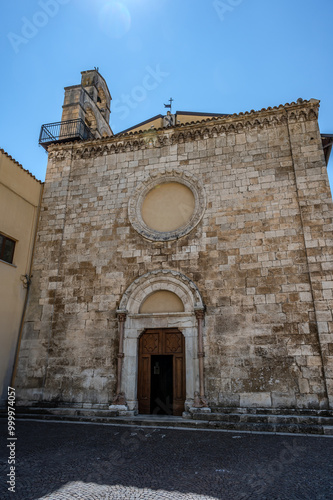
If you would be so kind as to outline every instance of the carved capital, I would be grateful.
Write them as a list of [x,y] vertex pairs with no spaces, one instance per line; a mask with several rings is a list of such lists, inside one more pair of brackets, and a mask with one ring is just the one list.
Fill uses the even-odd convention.
[[205,357],[205,353],[203,352],[199,352],[198,354],[198,358],[202,358]]
[[120,323],[124,323],[126,321],[127,313],[126,311],[117,311],[117,318]]
[[124,358],[124,353],[122,352],[120,353],[118,353],[117,357],[120,358]]
[[195,311],[195,315],[198,321],[204,319],[205,313],[203,309],[196,309]]

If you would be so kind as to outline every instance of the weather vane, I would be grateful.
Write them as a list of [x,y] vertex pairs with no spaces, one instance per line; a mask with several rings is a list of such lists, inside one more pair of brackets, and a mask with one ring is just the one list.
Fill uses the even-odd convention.
[[164,105],[165,108],[169,108],[171,113],[172,107],[172,102],[175,100],[172,98],[169,99],[169,104],[164,104]]

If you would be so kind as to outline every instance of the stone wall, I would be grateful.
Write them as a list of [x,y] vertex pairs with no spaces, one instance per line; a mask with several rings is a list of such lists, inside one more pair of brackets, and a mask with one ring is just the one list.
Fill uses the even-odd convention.
[[[332,315],[332,203],[317,120],[318,101],[312,100],[261,111],[223,117],[166,129],[153,130],[88,142],[53,146],[49,149],[49,159],[35,262],[33,286],[21,349],[17,384],[22,402],[51,401],[74,403],[109,403],[115,391],[118,336],[116,312],[124,292],[134,280],[150,271],[165,269],[181,272],[197,286],[206,307],[204,333],[206,397],[212,406],[327,407],[327,390],[332,396]],[[134,229],[128,215],[129,202],[139,184],[163,175],[177,179],[188,174],[204,187],[206,207],[202,217],[190,232],[176,240],[154,241],[145,238]]]

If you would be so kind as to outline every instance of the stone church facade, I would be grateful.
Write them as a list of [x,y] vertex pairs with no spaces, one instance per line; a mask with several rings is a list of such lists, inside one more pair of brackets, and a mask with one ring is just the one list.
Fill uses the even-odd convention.
[[91,139],[48,143],[48,163],[34,263],[33,276],[18,364],[16,385],[20,405],[48,403],[91,407],[113,404],[130,412],[155,413],[160,408],[178,415],[192,407],[333,408],[332,359],[333,355],[332,200],[327,176],[323,142],[318,125],[319,101],[313,99],[235,115],[170,114],[171,122],[160,116],[115,136],[105,123],[111,97],[98,71],[84,72],[85,83],[65,93],[65,120],[81,118],[88,127],[95,122]]

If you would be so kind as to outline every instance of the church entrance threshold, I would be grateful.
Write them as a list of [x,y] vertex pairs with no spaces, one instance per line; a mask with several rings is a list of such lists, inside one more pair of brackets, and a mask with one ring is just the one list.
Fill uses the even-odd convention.
[[184,410],[185,394],[185,369],[184,338],[181,332],[177,329],[153,329],[144,331],[139,340],[138,392],[139,414],[172,415],[180,416]]

